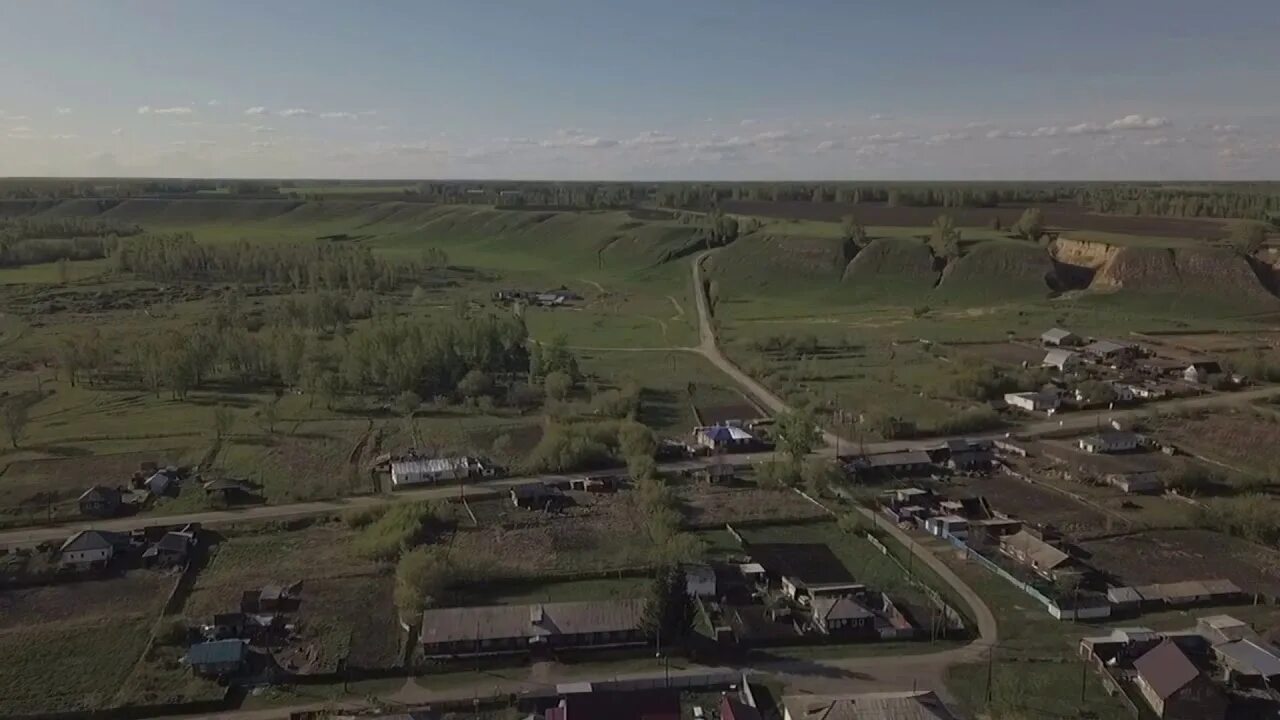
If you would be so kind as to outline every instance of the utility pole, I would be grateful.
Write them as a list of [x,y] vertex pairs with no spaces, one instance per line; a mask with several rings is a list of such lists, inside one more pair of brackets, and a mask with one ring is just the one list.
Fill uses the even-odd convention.
[[986,702],[990,704],[992,697],[993,665],[994,661],[993,657],[994,645],[988,648],[988,668],[986,686]]
[[1088,664],[1086,659],[1082,658],[1081,663],[1081,678],[1080,699],[1082,706],[1085,701],[1087,684],[1087,674]]

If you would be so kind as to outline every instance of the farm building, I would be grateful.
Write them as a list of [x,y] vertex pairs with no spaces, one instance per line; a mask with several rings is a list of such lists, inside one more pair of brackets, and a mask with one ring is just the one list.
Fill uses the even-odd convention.
[[190,666],[196,674],[208,677],[221,677],[233,674],[243,668],[249,652],[247,641],[240,639],[228,639],[191,645],[183,661]]
[[146,479],[144,484],[148,492],[155,496],[167,496],[175,493],[178,487],[179,479],[176,469],[169,468],[159,470]]
[[1084,353],[1099,362],[1112,363],[1120,363],[1134,360],[1137,355],[1137,347],[1131,344],[1125,344],[1103,339],[1090,343],[1083,348]]
[[758,442],[757,438],[750,432],[740,427],[729,425],[715,425],[713,426],[699,427],[694,429],[694,439],[695,445],[712,450],[743,450],[755,446]]
[[1083,438],[1078,441],[1079,448],[1090,453],[1112,453],[1133,451],[1142,444],[1142,437],[1135,433],[1127,431],[1102,431],[1102,432]]
[[1000,551],[1016,561],[1032,569],[1038,574],[1051,580],[1078,571],[1073,560],[1069,554],[1024,529],[1000,538]]
[[456,481],[483,476],[491,477],[495,472],[478,459],[466,457],[452,458],[414,458],[391,462],[390,466],[392,486],[397,487],[402,486]]
[[856,457],[850,461],[849,466],[857,475],[872,478],[907,476],[927,473],[933,466],[933,462],[928,453],[918,450],[875,454]]
[[1078,353],[1072,351],[1061,349],[1056,349],[1048,352],[1042,362],[1042,366],[1055,368],[1061,372],[1068,372],[1077,368],[1081,365],[1082,361]]
[[122,495],[119,489],[99,485],[95,485],[84,492],[78,499],[80,512],[85,515],[95,517],[110,517],[118,514],[122,506]]
[[1077,335],[1067,330],[1059,328],[1054,328],[1041,334],[1040,339],[1044,345],[1057,347],[1066,346],[1075,346],[1081,344],[1081,338]]
[[1127,494],[1137,494],[1160,493],[1164,488],[1164,484],[1156,471],[1143,471],[1145,472],[1115,473],[1107,475],[1106,479],[1109,484]]
[[510,489],[509,493],[513,506],[524,509],[546,509],[557,506],[564,501],[564,495],[557,487],[541,482],[531,482],[514,486]]
[[604,647],[634,645],[646,642],[641,626],[645,601],[635,599],[432,609],[423,613],[421,640],[426,656],[441,656],[514,653],[542,647]]
[[841,695],[817,695],[813,694],[789,695],[782,698],[783,720],[859,720],[863,718],[878,720],[956,720],[954,716],[932,691],[914,691],[886,692]]
[[143,554],[143,560],[148,564],[166,567],[180,566],[185,564],[195,543],[194,533],[189,531],[173,531],[165,533],[160,540],[150,546]]
[[1009,393],[1004,396],[1004,400],[1009,406],[1032,412],[1040,412],[1053,411],[1060,407],[1061,401],[1057,392],[1035,391],[1033,392]]
[[1227,698],[1191,661],[1175,643],[1167,639],[1134,661],[1136,684],[1140,693],[1150,706],[1156,716],[1164,720],[1220,720],[1226,716]]
[[1096,657],[1107,662],[1119,657],[1135,658],[1145,653],[1163,640],[1163,636],[1150,628],[1142,627],[1114,628],[1108,635],[1085,637],[1080,640],[1079,650],[1081,657],[1088,658]]
[[943,538],[954,538],[961,540],[967,538],[969,530],[969,521],[965,518],[958,515],[951,514],[927,518],[925,522],[925,530],[931,534]]
[[1243,639],[1232,642],[1216,645],[1213,649],[1224,671],[1223,680],[1234,685],[1257,687],[1268,687],[1280,680],[1280,659],[1275,648],[1252,639]]
[[110,562],[119,547],[127,546],[127,538],[116,533],[102,531],[87,530],[78,532],[67,539],[59,549],[60,566],[78,569],[86,569],[105,566]]
[[817,596],[812,599],[812,618],[814,624],[820,632],[829,635],[851,635],[874,630],[874,614],[847,594],[837,596]]
[[967,471],[988,469],[995,458],[988,446],[965,439],[948,440],[944,445],[946,456],[946,466],[954,470]]
[[1183,372],[1183,379],[1192,383],[1203,384],[1209,382],[1213,377],[1223,374],[1223,367],[1217,361],[1200,361],[1193,363],[1185,368]]
[[1222,579],[1188,581],[1127,587],[1111,588],[1107,593],[1109,601],[1117,605],[1137,605],[1143,609],[1158,609],[1168,606],[1176,607],[1227,603],[1239,600],[1243,597],[1243,592],[1233,581]]
[[1197,618],[1196,631],[1208,640],[1211,644],[1215,645],[1247,639],[1255,638],[1256,634],[1251,627],[1243,621],[1229,615],[1214,615]]

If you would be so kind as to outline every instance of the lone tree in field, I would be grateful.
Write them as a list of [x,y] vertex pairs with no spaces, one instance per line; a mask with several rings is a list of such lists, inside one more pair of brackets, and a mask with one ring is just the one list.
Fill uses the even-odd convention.
[[1038,208],[1027,208],[1011,229],[1020,238],[1030,241],[1038,241],[1044,233],[1044,227],[1043,212]]
[[220,405],[214,409],[213,416],[213,427],[215,439],[220,441],[229,433],[235,418],[230,408]]
[[684,572],[677,565],[670,565],[660,569],[652,584],[641,621],[641,626],[645,633],[660,640],[660,645],[670,645],[682,642],[692,634],[695,615],[694,605],[687,592]]
[[864,226],[858,220],[854,214],[844,215],[841,222],[842,258],[846,264],[854,258],[860,249],[868,243],[868,236]]
[[547,374],[544,380],[544,389],[549,400],[562,401],[567,398],[573,384],[572,378],[567,373],[559,371],[554,371]]
[[948,260],[957,259],[960,254],[959,246],[960,232],[953,219],[950,215],[941,215],[932,223],[931,236],[931,245],[935,254]]
[[775,433],[778,447],[789,456],[793,466],[798,468],[804,458],[814,450],[821,441],[823,435],[817,424],[809,414],[800,412],[787,412],[777,418]]
[[1266,240],[1266,229],[1263,224],[1255,221],[1236,221],[1231,227],[1229,239],[1234,249],[1243,256],[1252,256],[1261,250]]
[[17,449],[19,446],[30,418],[29,413],[32,402],[26,395],[18,394],[6,398],[0,408],[0,422],[3,426],[7,438],[12,448]]

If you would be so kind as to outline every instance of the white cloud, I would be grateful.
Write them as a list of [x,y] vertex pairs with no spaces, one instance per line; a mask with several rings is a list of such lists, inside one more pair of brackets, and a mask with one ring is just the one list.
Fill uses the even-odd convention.
[[255,141],[250,144],[250,147],[255,150],[261,150],[268,149],[274,147],[274,143],[270,141]]
[[986,139],[1017,139],[1026,138],[1028,134],[1024,131],[1016,130],[997,129],[986,132]]
[[671,145],[679,142],[675,137],[652,129],[624,142],[624,144],[631,145]]
[[970,122],[965,125],[965,129],[969,129],[971,130],[988,128],[994,125],[993,121],[986,120],[982,121],[976,121]]
[[68,107],[59,107],[55,109],[55,114],[61,116],[69,115],[72,113],[72,109]]
[[1061,129],[1057,126],[1044,126],[1037,128],[1030,133],[1029,136],[1034,138],[1047,137],[1056,137],[1059,133]]
[[312,114],[310,110],[302,108],[289,108],[278,112],[277,114],[283,117],[287,117],[308,116]]
[[602,137],[588,135],[582,130],[578,128],[567,128],[559,130],[553,138],[539,142],[539,146],[550,149],[563,148],[604,149],[620,145],[619,141]]
[[15,126],[17,127],[10,128],[9,132],[12,133],[22,134],[26,134],[31,132],[31,128],[27,126]]
[[[337,111],[331,111],[329,112],[323,112],[319,114],[319,117],[325,119],[354,119],[358,116],[355,112]],[[295,114],[307,114],[306,111],[299,111]]]
[[1088,122],[1084,122],[1065,128],[1064,133],[1068,135],[1093,135],[1106,134],[1108,130],[1096,123]]
[[877,134],[855,139],[857,141],[872,145],[883,145],[896,144],[915,140],[919,137],[900,131],[889,134]]
[[826,152],[838,149],[843,145],[837,141],[831,140],[826,140],[819,143],[814,150],[817,152]]
[[932,136],[928,139],[927,143],[931,145],[937,145],[952,142],[959,142],[971,139],[970,133],[961,132],[944,132]]
[[1048,154],[1052,157],[1058,157],[1069,153],[1071,149],[1064,147],[1058,147],[1050,150]]
[[210,100],[206,102],[207,106],[212,107],[217,107],[221,105],[220,101],[216,100]]
[[1167,145],[1171,142],[1169,138],[1161,136],[1161,137],[1150,138],[1143,141],[1143,146],[1151,146],[1155,147]]
[[49,139],[57,141],[68,140],[75,139],[79,137],[77,134],[55,134],[49,136]]
[[260,134],[267,133],[271,133],[275,131],[273,127],[262,125],[254,125],[249,128],[251,132]]
[[1157,117],[1145,116],[1137,114],[1132,114],[1113,121],[1107,124],[1106,129],[1114,131],[1121,130],[1143,130],[1163,128],[1171,125],[1171,121],[1163,117]]
[[757,124],[758,120],[751,118],[740,120],[739,125],[742,127],[748,127]]
[[124,128],[116,128],[111,131],[112,136],[121,136],[124,132]]
[[267,113],[267,108],[263,106],[252,106],[254,107],[247,108],[244,112],[244,114],[249,115],[262,115]]
[[145,104],[137,109],[138,114],[172,115],[183,116],[192,114],[194,111],[190,106],[180,106],[161,108],[154,108]]
[[1239,132],[1241,126],[1234,124],[1215,124],[1210,126],[1210,130],[1215,133],[1224,134],[1233,134]]

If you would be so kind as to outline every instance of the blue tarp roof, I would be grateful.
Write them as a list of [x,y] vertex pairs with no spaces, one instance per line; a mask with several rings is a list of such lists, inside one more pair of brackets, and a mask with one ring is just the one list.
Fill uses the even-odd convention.
[[191,646],[187,652],[186,659],[189,664],[196,665],[219,664],[243,661],[247,651],[247,642],[238,638],[218,641],[202,643]]

